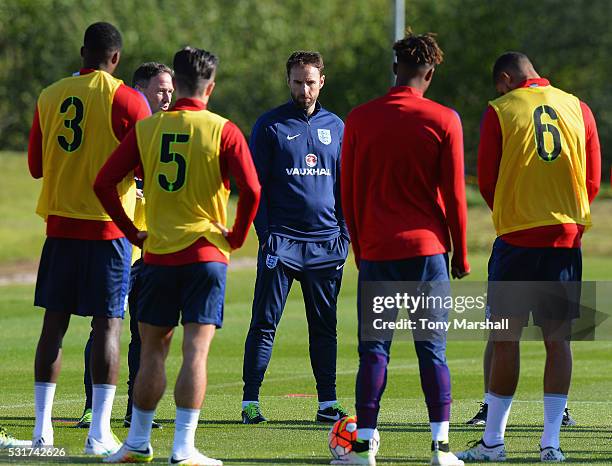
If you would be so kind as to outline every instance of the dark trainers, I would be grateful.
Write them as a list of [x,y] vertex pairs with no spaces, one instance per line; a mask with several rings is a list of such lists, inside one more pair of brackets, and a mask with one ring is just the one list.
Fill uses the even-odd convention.
[[92,410],[88,408],[89,409],[85,409],[81,417],[78,422],[73,426],[76,428],[85,428],[89,429],[91,424],[92,416]]
[[268,420],[263,416],[260,409],[259,404],[255,403],[249,403],[242,411],[242,424],[256,424],[267,423]]
[[[131,415],[127,416],[126,414],[126,416],[124,419],[124,427],[129,428],[131,425]],[[155,429],[161,429],[163,428],[162,425],[154,420],[152,422],[152,428]]]
[[348,412],[340,403],[336,402],[331,406],[323,410],[317,410],[316,422],[333,423],[342,418],[349,416]]
[[574,426],[577,424],[576,422],[571,416],[569,412],[569,409],[566,407],[563,414],[562,421],[562,426],[565,426],[569,427]]
[[480,403],[480,408],[474,417],[466,422],[467,425],[482,426],[486,425],[486,422],[488,410],[488,403]]

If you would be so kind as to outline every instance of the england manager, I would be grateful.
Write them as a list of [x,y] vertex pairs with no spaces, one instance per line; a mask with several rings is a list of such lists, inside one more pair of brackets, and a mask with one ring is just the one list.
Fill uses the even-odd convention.
[[243,372],[244,388],[242,406],[242,421],[245,425],[267,422],[259,407],[259,392],[271,355],[275,335],[293,280],[301,282],[308,324],[310,359],[316,383],[319,405],[315,420],[322,422],[333,422],[348,414],[337,402],[335,385],[337,348],[336,323],[336,305],[342,277],[342,269],[349,249],[349,241],[340,201],[340,156],[344,123],[336,115],[324,109],[318,101],[319,93],[324,84],[323,59],[318,52],[297,51],[291,55],[286,63],[287,80],[291,95],[290,101],[262,115],[254,125],[250,140],[251,151],[262,188],[262,195],[255,225],[260,244],[251,322],[245,345]]

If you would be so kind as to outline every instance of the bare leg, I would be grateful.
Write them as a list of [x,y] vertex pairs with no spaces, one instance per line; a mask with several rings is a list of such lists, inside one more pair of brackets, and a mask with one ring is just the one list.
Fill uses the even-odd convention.
[[493,348],[493,342],[489,339],[486,346],[483,357],[483,369],[484,391],[486,394],[489,390],[489,386],[491,369],[492,362]]
[[570,325],[569,321],[551,321],[543,324],[542,329],[546,351],[546,362],[544,376],[544,393],[568,395],[572,371],[572,353],[569,339],[562,338],[565,335],[570,335]]
[[175,399],[177,407],[191,409],[200,409],[205,396],[207,380],[207,359],[210,346],[215,333],[215,325],[205,325],[194,323],[189,323],[184,326],[183,353],[183,362],[177,380],[175,387]]
[[165,390],[166,384],[165,361],[167,357],[174,330],[174,327],[159,327],[144,323],[139,323],[140,332],[142,344],[140,365],[138,373],[136,377],[134,388],[134,405],[142,410],[151,411],[155,409]]
[[93,317],[92,323],[93,331],[93,335],[91,355],[91,376],[93,384],[103,384],[116,385],[120,366],[120,337],[122,322],[120,318]]
[[43,382],[56,383],[61,369],[62,346],[63,338],[68,328],[71,315],[67,313],[46,310],[45,312],[41,334],[37,346],[35,360],[35,382]]
[[518,341],[495,341],[494,346],[490,376],[489,391],[502,396],[510,396],[514,395],[519,378],[520,366],[520,350]]

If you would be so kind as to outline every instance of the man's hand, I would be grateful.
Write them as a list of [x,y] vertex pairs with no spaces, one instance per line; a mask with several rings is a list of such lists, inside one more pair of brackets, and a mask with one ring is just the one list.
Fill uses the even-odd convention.
[[461,279],[470,274],[470,266],[466,259],[461,258],[457,258],[453,255],[451,262],[451,276],[455,279]]
[[136,238],[129,238],[131,243],[133,244],[141,249],[143,248],[144,241],[147,239],[148,235],[147,231],[140,231],[136,234]]
[[214,226],[218,228],[221,232],[224,237],[227,238],[229,234],[229,230],[223,225],[221,223],[214,221],[216,222],[212,222]]
[[144,193],[142,189],[138,189],[137,187],[136,192],[136,198],[139,199],[143,199],[144,197]]
[[236,244],[235,238],[232,234],[232,230],[229,229],[223,225],[216,221],[212,224],[219,229],[224,237],[225,237],[227,241],[230,246],[231,250],[235,250],[241,247],[243,245],[241,244]]

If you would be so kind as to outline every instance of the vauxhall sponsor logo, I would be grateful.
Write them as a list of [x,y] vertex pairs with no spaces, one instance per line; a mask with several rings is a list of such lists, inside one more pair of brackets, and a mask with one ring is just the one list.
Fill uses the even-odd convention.
[[305,162],[308,168],[286,168],[287,174],[291,176],[331,176],[331,170],[324,168],[316,168],[318,161],[318,157],[314,154],[310,153],[305,156]]

